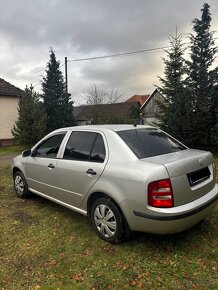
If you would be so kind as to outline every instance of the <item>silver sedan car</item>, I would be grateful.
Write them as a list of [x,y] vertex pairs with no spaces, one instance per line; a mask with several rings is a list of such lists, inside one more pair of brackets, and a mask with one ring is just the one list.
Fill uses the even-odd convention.
[[215,182],[215,166],[212,154],[205,151],[190,149],[159,129],[151,126],[121,125],[99,125],[94,126],[81,126],[58,129],[45,137],[34,146],[31,150],[27,150],[13,160],[12,165],[15,191],[19,197],[24,198],[31,192],[46,198],[87,216],[90,220],[98,235],[104,240],[111,243],[117,243],[127,236],[132,231],[139,231],[160,234],[176,233],[190,228],[208,215],[215,206],[218,196],[218,186]]

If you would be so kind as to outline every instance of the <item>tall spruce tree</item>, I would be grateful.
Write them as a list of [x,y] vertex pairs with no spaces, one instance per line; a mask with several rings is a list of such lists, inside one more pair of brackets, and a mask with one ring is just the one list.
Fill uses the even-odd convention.
[[157,87],[165,97],[165,102],[157,102],[162,112],[159,117],[160,124],[162,128],[186,144],[190,144],[190,123],[189,125],[190,108],[189,101],[184,80],[185,68],[185,61],[183,57],[184,49],[181,36],[174,36],[176,37],[170,36],[169,40],[171,47],[170,49],[166,51],[168,57],[163,59],[165,66],[164,74],[164,78],[159,77],[162,86]]
[[46,131],[46,115],[43,108],[43,104],[39,100],[39,95],[34,91],[32,85],[30,88],[26,87],[25,92],[19,99],[18,106],[18,119],[15,124],[12,130],[12,133],[19,144],[32,145],[41,138],[42,138]]
[[[212,123],[213,121],[212,128],[212,139],[213,145],[218,145],[218,77],[217,78],[217,82],[214,88],[214,92],[212,104]],[[218,71],[216,71],[217,75],[218,76]]]
[[211,21],[210,7],[206,2],[201,10],[202,14],[200,19],[193,19],[193,26],[194,34],[190,35],[191,48],[190,59],[187,63],[188,67],[188,78],[187,78],[189,93],[192,103],[192,111],[193,111],[191,123],[192,131],[192,140],[194,146],[200,146],[213,143],[213,133],[215,124],[213,118],[215,108],[213,108],[215,91],[214,88],[217,76],[216,71],[211,68],[214,60],[217,49],[213,37],[213,33],[210,29]]
[[47,128],[47,132],[50,132],[58,128],[63,127],[70,126],[74,125],[73,108],[73,103],[70,99],[70,94],[66,93],[65,89],[65,85],[62,73],[60,69],[60,65],[56,58],[54,51],[51,48],[50,53],[50,59],[47,65],[46,75],[43,79],[42,84],[42,88],[43,92],[42,96],[44,103],[45,110],[47,115],[47,122],[46,120]]

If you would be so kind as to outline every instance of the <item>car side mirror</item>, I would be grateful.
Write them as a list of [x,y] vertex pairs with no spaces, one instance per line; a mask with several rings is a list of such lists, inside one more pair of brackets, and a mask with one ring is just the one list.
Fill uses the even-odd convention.
[[31,156],[32,152],[31,149],[29,149],[22,152],[22,157],[27,157]]

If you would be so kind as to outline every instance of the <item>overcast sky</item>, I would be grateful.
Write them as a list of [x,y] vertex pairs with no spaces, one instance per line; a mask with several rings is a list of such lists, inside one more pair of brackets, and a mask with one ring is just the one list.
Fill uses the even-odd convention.
[[[178,33],[184,37],[184,42],[188,41],[188,35],[192,30],[192,20],[201,16],[201,9],[205,1],[197,0],[115,0],[18,0],[0,0],[0,9],[1,13],[0,22],[0,77],[23,89],[32,83],[36,91],[41,92],[41,82],[49,57],[49,48],[53,48],[60,65],[64,64],[64,57],[67,56],[69,60],[107,55],[163,47],[169,45],[168,38],[170,34],[175,35],[177,25]],[[84,103],[83,92],[90,84],[94,83],[98,86],[107,90],[118,89],[123,94],[123,98],[126,99],[135,94],[151,94],[158,82],[158,76],[163,76],[163,63],[162,59],[165,55],[164,50],[127,56],[88,61],[68,62],[68,76],[69,90],[76,105]],[[211,6],[212,22],[212,30],[218,31],[218,1],[212,0],[206,2]],[[218,32],[215,32],[215,36],[218,45]],[[64,71],[64,66],[60,68]]]

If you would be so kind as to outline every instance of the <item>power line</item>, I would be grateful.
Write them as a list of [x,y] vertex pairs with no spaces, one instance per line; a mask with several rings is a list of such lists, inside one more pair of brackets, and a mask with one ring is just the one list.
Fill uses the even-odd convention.
[[[46,68],[40,70],[36,72],[35,72],[25,75],[22,76],[17,79],[20,79],[34,75],[39,73],[46,70],[44,69]],[[61,66],[60,64],[60,69],[64,64],[64,62]],[[61,62],[60,63],[61,65]]]
[[33,88],[34,88],[42,82],[39,82],[35,84],[34,83]]
[[[36,84],[32,85],[33,87],[34,88],[40,84],[41,84],[41,81],[37,82]],[[63,63],[60,67],[60,68],[64,66],[65,63]],[[40,72],[41,72],[41,71],[40,70]],[[32,74],[31,73],[31,75],[32,75]]]
[[42,69],[42,70],[35,72],[25,75],[24,75],[18,78],[20,79],[31,76],[32,75],[37,74],[45,70],[46,69]]
[[[167,45],[169,46],[158,47],[156,48],[146,49],[135,51],[120,53],[108,55],[103,56],[99,56],[86,58],[72,59],[66,61],[68,62],[75,62],[91,60],[103,59],[107,58],[118,57],[131,55],[143,53],[155,51],[166,49],[171,47],[173,46]],[[190,45],[190,43],[182,43],[185,45]],[[218,39],[218,37],[214,38],[212,39]],[[64,65],[63,63],[62,67]]]
[[[103,56],[99,56],[87,58],[73,59],[66,61],[69,62],[76,62],[90,60],[103,59],[108,58],[119,57],[131,55],[143,53],[154,51],[156,51],[168,48],[171,46],[164,46],[166,47],[162,47],[147,49],[142,50],[127,52],[122,53],[107,55]],[[45,71],[45,69],[44,69],[39,70],[39,71],[24,75],[18,78],[18,79],[22,79],[39,73],[43,71]],[[64,66],[65,63],[60,64],[60,68]]]
[[[66,61],[68,62],[74,62],[85,61],[103,59],[116,57],[120,57],[132,55],[144,53],[155,51],[157,51],[169,48],[172,46],[164,46],[162,47],[153,48],[149,49],[145,49],[136,51],[126,52],[101,56],[92,57],[84,58],[72,59]],[[45,71],[45,69],[40,69],[42,70],[25,75],[22,76],[17,79],[22,79],[39,73],[43,71]],[[63,67],[65,63],[63,61],[62,65],[60,61],[60,68],[62,68]],[[186,45],[190,43],[184,43]],[[217,37],[213,39],[217,39],[218,37]]]
[[147,49],[141,50],[129,52],[120,53],[116,54],[107,55],[103,56],[99,56],[86,58],[74,59],[68,60],[68,62],[75,62],[82,61],[93,60],[109,58],[116,57],[126,56],[130,55],[143,53],[148,52],[162,50],[170,47],[172,46],[164,46],[166,47],[162,47]]

